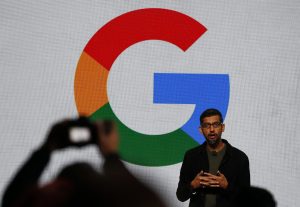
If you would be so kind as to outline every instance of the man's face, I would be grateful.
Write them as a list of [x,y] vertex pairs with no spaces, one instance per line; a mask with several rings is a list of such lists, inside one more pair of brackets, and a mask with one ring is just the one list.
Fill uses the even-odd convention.
[[210,147],[214,148],[220,143],[221,139],[222,132],[224,132],[225,126],[225,125],[221,123],[220,118],[218,115],[213,115],[215,116],[205,117],[203,120],[203,122],[199,128],[200,131],[204,136],[207,142]]

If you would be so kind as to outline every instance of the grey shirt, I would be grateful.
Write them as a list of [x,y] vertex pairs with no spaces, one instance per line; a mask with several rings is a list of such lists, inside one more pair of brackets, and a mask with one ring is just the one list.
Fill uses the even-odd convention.
[[[226,144],[221,151],[217,152],[215,152],[209,151],[207,148],[207,152],[209,164],[209,173],[216,175],[219,169],[219,167],[223,158],[225,154],[226,148]],[[205,197],[205,207],[216,207],[216,195],[214,194],[206,194]]]

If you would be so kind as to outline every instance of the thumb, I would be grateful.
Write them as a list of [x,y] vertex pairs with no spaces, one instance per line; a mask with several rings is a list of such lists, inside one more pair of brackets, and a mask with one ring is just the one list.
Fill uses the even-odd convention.
[[199,177],[200,176],[204,174],[203,170],[202,169],[199,174],[198,172]]

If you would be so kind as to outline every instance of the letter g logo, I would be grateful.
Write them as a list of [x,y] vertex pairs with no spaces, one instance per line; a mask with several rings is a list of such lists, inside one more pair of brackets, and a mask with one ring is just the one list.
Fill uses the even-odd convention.
[[118,119],[112,110],[108,101],[106,88],[108,74],[114,61],[125,50],[132,45],[139,42],[147,40],[162,40],[173,44],[185,52],[206,30],[205,27],[190,17],[181,13],[171,10],[155,8],[137,10],[126,13],[112,20],[98,30],[85,47],[78,63],[75,76],[74,91],[77,109],[79,113],[88,114],[93,120],[109,118],[116,121],[120,131],[121,141],[120,152],[123,159],[132,163],[147,166],[158,166],[169,165],[181,162],[185,151],[203,141],[203,137],[198,133],[199,120],[199,116],[202,111],[208,107],[219,108],[225,118],[229,100],[229,76],[226,74],[196,74],[154,73],[154,95],[153,100],[154,104],[195,104],[195,109],[190,119],[181,128],[169,133],[161,135],[149,135],[139,133],[129,128]]

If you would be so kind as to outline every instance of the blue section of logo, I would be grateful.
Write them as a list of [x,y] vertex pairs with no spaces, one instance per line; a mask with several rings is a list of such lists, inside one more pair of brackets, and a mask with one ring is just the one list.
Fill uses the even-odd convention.
[[200,121],[199,118],[201,113],[208,108],[214,108],[219,109],[225,119],[229,102],[230,90],[229,74],[193,74],[171,73],[154,73],[154,91],[153,102],[156,104],[195,104],[195,109],[189,120],[180,128],[199,143],[203,143],[204,139],[203,135],[201,135],[198,129],[200,125]]

